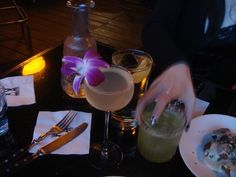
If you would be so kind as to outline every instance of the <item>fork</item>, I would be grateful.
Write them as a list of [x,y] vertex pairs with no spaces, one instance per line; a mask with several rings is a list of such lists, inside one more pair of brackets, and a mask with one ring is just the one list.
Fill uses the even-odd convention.
[[37,138],[33,140],[32,141],[30,144],[18,150],[14,153],[10,155],[10,157],[5,159],[0,162],[0,165],[6,165],[10,163],[15,161],[21,157],[36,145],[43,140],[48,136],[51,135],[55,136],[58,135],[64,131],[67,131],[70,124],[76,116],[77,114],[77,112],[70,110],[64,117],[64,118],[55,125],[50,128],[47,132],[42,134]]
[[54,136],[59,134],[64,131],[67,131],[67,129],[70,124],[77,114],[77,112],[70,110],[65,116],[62,120],[55,125],[50,128],[50,130],[45,133],[42,134],[37,138],[32,141],[30,147],[29,145],[29,149],[30,149],[44,139],[48,136],[50,135],[54,135]]

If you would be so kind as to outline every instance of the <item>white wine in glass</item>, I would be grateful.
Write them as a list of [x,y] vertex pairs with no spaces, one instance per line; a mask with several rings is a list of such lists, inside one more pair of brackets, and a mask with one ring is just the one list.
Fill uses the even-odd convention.
[[109,141],[108,136],[108,128],[110,116],[110,112],[118,110],[126,106],[130,101],[133,95],[134,91],[134,84],[132,75],[125,69],[119,66],[111,66],[108,68],[102,68],[101,70],[105,76],[105,80],[97,86],[90,86],[86,80],[84,85],[85,95],[88,102],[95,108],[102,111],[105,111],[104,141],[102,142],[93,143],[90,149],[89,160],[94,167],[98,169],[106,169],[116,167],[119,165],[123,158],[123,154],[119,146]]

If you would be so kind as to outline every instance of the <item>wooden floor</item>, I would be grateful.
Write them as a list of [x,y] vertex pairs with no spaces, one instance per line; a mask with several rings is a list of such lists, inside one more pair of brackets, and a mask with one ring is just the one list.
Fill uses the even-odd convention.
[[[28,3],[32,0],[26,0],[24,1],[19,1],[21,6],[24,8],[29,17],[29,25],[31,33],[32,45],[32,50],[29,49],[27,41],[21,37],[21,30],[20,25],[16,25],[0,26],[0,71],[3,71],[10,67],[17,64],[23,60],[28,58],[41,51],[49,47],[55,46],[62,43],[67,35],[70,34],[71,26],[71,13],[69,9],[66,5],[66,0],[37,0],[36,3]],[[140,36],[143,25],[149,15],[150,15],[151,11],[148,7],[143,5],[140,0],[95,0],[96,4],[95,8],[92,9],[90,13],[89,22],[90,31],[97,41],[113,46],[120,49],[131,48],[141,48]],[[0,12],[0,22],[10,18],[17,18],[11,14],[15,12]],[[3,2],[8,0],[1,0],[0,5],[4,4]]]

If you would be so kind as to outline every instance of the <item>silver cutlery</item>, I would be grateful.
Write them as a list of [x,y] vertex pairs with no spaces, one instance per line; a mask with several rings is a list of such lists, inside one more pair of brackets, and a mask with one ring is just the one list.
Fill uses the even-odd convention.
[[5,88],[5,93],[6,95],[17,96],[20,94],[20,88],[18,87],[15,87],[11,88]]
[[37,152],[32,154],[28,154],[25,158],[21,159],[18,161],[14,163],[2,166],[0,166],[1,174],[2,172],[4,176],[8,176],[10,175],[16,170],[25,166],[40,156],[47,154],[49,154],[57,149],[61,147],[75,138],[85,131],[88,125],[87,123],[83,123],[81,124],[72,130],[56,139],[55,140],[40,148],[39,148]]
[[1,161],[0,164],[1,165],[12,163],[14,162],[23,156],[31,149],[40,142],[50,135],[55,136],[63,132],[65,132],[67,131],[70,124],[76,116],[78,112],[70,110],[61,121],[60,121],[55,125],[50,128],[50,130],[45,133],[41,134],[38,138],[32,140],[32,142],[28,145],[18,150],[12,154],[7,158]]
[[54,136],[59,134],[64,131],[67,131],[67,129],[70,124],[76,116],[77,114],[77,112],[70,110],[62,120],[58,123],[52,127],[51,126],[50,130],[45,133],[42,134],[37,138],[32,141],[29,147],[29,149],[30,149],[44,139],[48,136],[50,135],[54,135]]

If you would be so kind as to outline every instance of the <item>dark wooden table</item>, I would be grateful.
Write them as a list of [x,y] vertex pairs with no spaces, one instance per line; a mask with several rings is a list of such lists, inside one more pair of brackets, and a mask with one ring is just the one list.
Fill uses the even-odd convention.
[[[92,112],[91,144],[92,143],[98,140],[102,140],[103,134],[104,116],[103,112],[97,110],[90,106],[85,99],[75,99],[66,95],[61,88],[60,81],[60,71],[62,55],[62,45],[60,45],[46,50],[27,60],[3,74],[0,78],[11,76],[23,75],[21,74],[23,66],[35,58],[41,56],[46,60],[46,68],[38,73],[34,74],[34,79],[36,98],[36,104],[25,106],[13,107],[9,107],[8,112],[10,131],[12,132],[17,148],[22,147],[27,144],[32,140],[33,133],[37,117],[39,111],[56,111],[72,109],[80,111]],[[115,176],[140,177],[189,177],[194,176],[185,165],[178,151],[172,160],[166,163],[160,164],[151,163],[143,159],[136,150],[134,155],[125,154],[124,160],[119,168],[104,171],[93,169],[87,160],[87,155],[46,155],[39,158],[23,168],[15,172],[12,176],[37,177],[37,176],[66,177],[97,177],[110,175]],[[235,101],[235,93],[227,89],[216,86],[212,86],[212,95],[210,99],[210,105],[208,108],[206,113],[218,113],[229,114],[228,110],[234,99]],[[111,56],[115,49],[100,43],[98,43],[98,50],[103,57],[109,62],[111,61]],[[201,82],[195,81],[196,88],[200,85],[200,89],[197,89],[199,96],[203,98],[205,85]],[[122,137],[118,138],[115,129],[110,128],[111,140],[115,141],[122,140]],[[123,145],[133,142],[135,146],[136,138],[130,140],[121,142]]]

